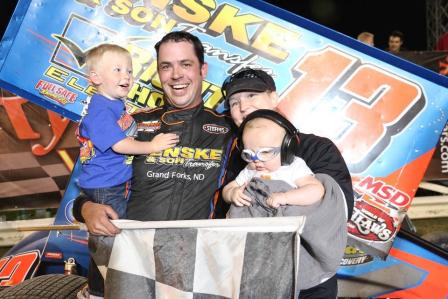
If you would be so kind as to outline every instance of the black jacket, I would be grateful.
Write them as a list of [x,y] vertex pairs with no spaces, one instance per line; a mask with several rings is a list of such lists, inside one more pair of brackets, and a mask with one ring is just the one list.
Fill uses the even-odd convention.
[[[311,170],[315,173],[322,173],[330,175],[340,186],[345,196],[348,210],[348,219],[350,219],[353,211],[354,199],[351,176],[344,160],[340,152],[334,143],[330,139],[318,136],[312,134],[298,133],[299,141],[299,145],[295,155],[303,159]],[[231,156],[231,161],[228,167],[224,185],[235,179],[239,172],[248,164],[241,159],[239,150],[236,147]],[[229,206],[221,199],[216,211],[216,218],[224,218]]]
[[135,156],[133,162],[133,175],[130,199],[128,203],[127,215],[129,219],[145,221],[166,220],[207,219],[214,210],[213,198],[216,191],[221,185],[227,164],[232,140],[231,119],[206,108],[202,104],[192,109],[176,109],[166,106],[133,115],[138,127],[138,140],[145,141],[150,140],[159,133],[174,132],[180,136],[180,143],[174,147],[155,154]]

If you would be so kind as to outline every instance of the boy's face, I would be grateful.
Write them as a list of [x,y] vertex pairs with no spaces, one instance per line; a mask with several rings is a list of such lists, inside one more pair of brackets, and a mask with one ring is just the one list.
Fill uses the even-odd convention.
[[96,86],[99,94],[103,95],[110,99],[125,99],[127,96],[133,84],[132,69],[132,61],[129,55],[123,53],[111,52],[110,51],[104,53],[100,60],[96,63],[90,73],[90,79]]
[[202,81],[206,76],[208,67],[206,63],[201,66],[194,50],[193,44],[187,41],[176,42],[171,40],[160,45],[157,61],[159,78],[167,101],[174,107],[179,108],[190,108],[196,106],[202,102]]
[[[284,129],[274,122],[270,120],[262,118],[252,120],[250,126],[245,126],[242,138],[244,146],[244,149],[249,149],[255,153],[260,149],[264,148],[281,147],[282,142],[286,132]],[[249,168],[262,172],[271,172],[281,168],[281,154],[279,153],[271,160],[264,162],[258,160],[249,162]]]
[[272,110],[277,106],[278,100],[277,94],[274,92],[270,92],[266,91],[264,92],[245,91],[241,92],[238,92],[232,95],[229,100],[229,105],[231,116],[237,126],[240,126],[244,119],[252,112],[261,109],[268,109]]

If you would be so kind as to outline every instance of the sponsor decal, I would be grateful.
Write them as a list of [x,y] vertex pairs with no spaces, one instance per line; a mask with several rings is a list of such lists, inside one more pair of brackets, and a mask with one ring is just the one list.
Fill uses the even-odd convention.
[[123,113],[123,114],[117,122],[121,129],[124,131],[130,128],[132,125],[134,121],[132,117],[128,114],[127,113]]
[[173,147],[157,153],[152,153],[146,157],[145,164],[172,165],[183,165],[184,168],[202,168],[206,170],[213,168],[219,168],[223,150],[217,149],[181,147]]
[[356,248],[351,246],[347,246],[344,253],[344,257],[342,259],[340,263],[341,266],[348,266],[364,264],[373,261],[373,257],[360,250]]
[[62,252],[45,252],[44,255],[45,258],[52,259],[56,259],[61,260],[63,257]]
[[73,92],[58,84],[53,83],[43,80],[39,80],[35,87],[39,92],[42,95],[47,98],[63,105],[75,103],[77,96],[77,94]]
[[202,129],[206,132],[213,134],[225,134],[229,132],[229,128],[222,126],[221,126],[214,124],[204,124],[202,127]]
[[440,158],[441,164],[440,162],[441,173],[444,174],[448,174],[448,126],[446,125],[443,130],[441,135],[439,139],[440,147]]
[[88,163],[94,156],[95,158],[95,149],[93,144],[90,139],[85,138],[81,136],[78,136],[78,140],[80,144],[80,154],[79,158],[81,163],[83,164]]
[[[159,161],[158,164],[183,164],[188,161],[192,162],[195,161],[214,161],[218,162],[221,161],[222,155],[222,149],[206,148],[196,148],[184,146],[183,147],[177,146],[170,148],[166,149],[157,153],[152,153],[147,156],[146,162],[150,163],[154,163],[154,161]],[[194,167],[193,165],[188,167]]]
[[388,242],[395,235],[398,223],[398,218],[393,217],[382,210],[365,203],[361,206],[355,207],[351,220],[348,225],[348,232],[354,236],[371,241]]
[[370,195],[363,198],[367,200],[370,204],[382,209],[387,212],[389,212],[391,208],[397,210],[403,209],[407,209],[411,202],[411,198],[409,195],[397,188],[371,176],[367,176],[356,184],[354,187],[355,191],[361,194],[365,194]]
[[404,217],[406,211],[410,204],[411,200],[410,196],[399,189],[373,177],[367,176],[354,185],[355,195],[355,205],[354,212],[348,226],[350,234],[368,241],[374,241],[385,242],[391,240],[396,233],[401,219]]
[[161,129],[161,122],[156,120],[157,121],[148,121],[142,122],[137,124],[137,130],[140,132],[155,132]]
[[[367,252],[376,255],[380,252],[387,255],[402,220],[411,202],[411,198],[408,194],[380,179],[375,178],[371,176],[367,176],[358,180],[354,185],[355,197],[355,205],[352,217],[348,224],[348,232],[352,239],[362,241],[363,244],[367,244],[375,250]],[[361,248],[365,249],[362,245]]]

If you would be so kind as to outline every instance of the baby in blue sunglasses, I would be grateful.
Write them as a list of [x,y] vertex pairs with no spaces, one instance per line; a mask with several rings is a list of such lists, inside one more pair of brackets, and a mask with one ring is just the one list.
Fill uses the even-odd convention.
[[266,199],[266,205],[272,208],[276,209],[282,206],[291,205],[311,205],[321,200],[325,191],[321,182],[315,178],[313,173],[306,164],[304,160],[296,156],[290,157],[285,157],[285,155],[293,155],[293,151],[287,148],[291,146],[291,138],[297,138],[297,136],[288,136],[288,131],[278,123],[270,119],[261,117],[250,120],[244,124],[243,130],[241,135],[243,148],[241,152],[241,158],[249,164],[239,173],[234,181],[232,181],[224,187],[223,196],[225,201],[239,207],[252,205],[254,199],[250,197],[248,193],[244,192],[248,184],[254,179],[266,181],[282,181],[286,183],[291,187],[288,191],[282,192],[274,192],[269,194]]

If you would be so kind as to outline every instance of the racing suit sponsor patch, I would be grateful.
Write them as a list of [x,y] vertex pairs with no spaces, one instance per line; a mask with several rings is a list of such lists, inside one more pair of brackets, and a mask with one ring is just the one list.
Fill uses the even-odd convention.
[[204,124],[202,127],[203,130],[208,133],[215,134],[226,134],[229,132],[229,128],[222,126],[214,124]]
[[138,132],[155,132],[161,129],[161,122],[156,120],[157,121],[144,121],[137,124],[137,128]]

